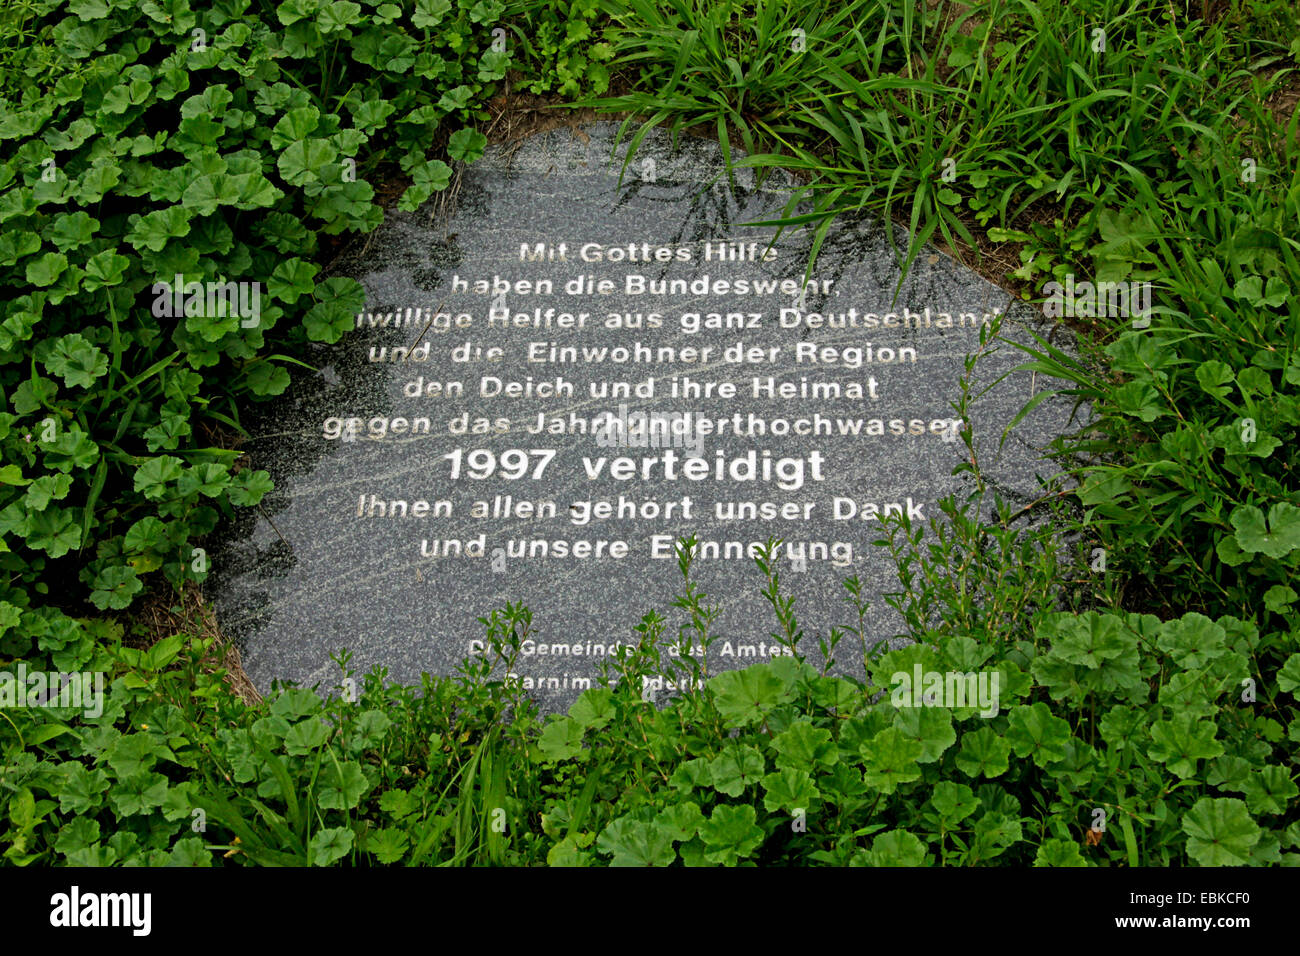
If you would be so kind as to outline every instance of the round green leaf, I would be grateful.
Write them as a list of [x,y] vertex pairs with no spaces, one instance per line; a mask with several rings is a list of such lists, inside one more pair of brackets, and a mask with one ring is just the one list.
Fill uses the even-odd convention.
[[1201,866],[1225,866],[1246,865],[1249,861],[1250,851],[1260,839],[1261,829],[1250,816],[1244,802],[1235,798],[1200,798],[1182,818],[1182,831],[1188,835],[1187,854]]

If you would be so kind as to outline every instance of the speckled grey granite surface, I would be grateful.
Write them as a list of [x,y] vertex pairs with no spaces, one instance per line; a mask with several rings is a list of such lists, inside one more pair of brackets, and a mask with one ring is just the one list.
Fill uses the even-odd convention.
[[[362,281],[369,295],[362,328],[315,352],[320,374],[300,374],[282,400],[255,412],[248,451],[278,484],[259,509],[241,510],[216,558],[211,586],[222,628],[241,643],[246,671],[262,690],[277,678],[331,689],[340,675],[329,654],[347,646],[359,671],[383,664],[392,679],[415,683],[422,672],[451,673],[485,632],[478,618],[512,600],[532,608],[535,643],[515,668],[547,710],[565,706],[597,672],[600,648],[634,639],[633,626],[652,608],[666,615],[673,639],[686,616],[669,606],[681,583],[675,560],[652,557],[651,535],[751,543],[772,535],[852,550],[852,560],[781,561],[782,590],[794,596],[809,658],[817,663],[816,636],[855,621],[839,581],[856,573],[869,593],[871,638],[892,639],[901,624],[881,596],[898,585],[876,521],[835,520],[835,499],[900,504],[929,519],[944,495],[969,492],[969,479],[951,474],[966,450],[930,428],[952,416],[966,356],[980,348],[978,327],[960,317],[1009,312],[1002,333],[1027,343],[1027,327],[1064,340],[1006,294],[931,248],[922,253],[893,301],[900,272],[883,231],[866,223],[839,222],[825,239],[816,266],[802,313],[898,315],[899,327],[841,328],[779,321],[795,297],[781,294],[629,294],[628,279],[801,280],[812,235],[805,229],[780,235],[772,261],[702,261],[707,242],[754,242],[760,255],[776,230],[741,225],[780,214],[790,182],[772,177],[757,191],[748,170],[739,174],[734,192],[719,182],[717,145],[689,139],[674,153],[666,136],[650,135],[618,184],[624,146],[610,159],[615,125],[598,123],[579,133],[564,129],[533,137],[511,156],[494,149],[466,170],[452,215],[394,214],[338,268]],[[668,480],[657,463],[647,479],[589,478],[583,459],[661,457],[662,447],[604,447],[592,434],[530,434],[538,416],[617,414],[621,403],[629,410],[742,420],[742,434],[703,434],[700,453],[710,469],[748,454],[801,460],[804,482]],[[998,447],[1004,428],[1045,381],[1014,369],[1026,356],[1000,342],[976,366],[974,393],[1003,378],[972,406],[970,417],[987,478],[1011,500],[1029,501],[1057,467],[1039,456],[1051,438],[1079,426],[1066,402],[1044,402]],[[700,559],[696,580],[721,611],[709,671],[762,660],[776,626],[752,560]],[[540,479],[450,479],[454,450],[555,449]],[[529,342],[592,348],[650,347],[650,362],[529,362]],[[623,558],[516,557],[509,541],[624,541]],[[672,518],[608,518],[577,526],[583,502],[618,499],[679,504]],[[580,250],[587,244],[685,249],[690,261],[583,262]],[[720,520],[714,505],[740,501],[790,503],[809,520]],[[589,313],[584,328],[499,328],[489,322],[493,305],[515,315]],[[452,279],[492,279],[551,280],[554,293],[495,296],[457,288]],[[473,518],[471,505],[509,495],[515,502],[554,503],[556,517]],[[483,376],[517,383],[567,381],[572,396],[482,397]],[[743,435],[750,414],[770,422],[827,419],[834,434]],[[759,313],[756,327],[683,331],[682,313]],[[768,381],[838,384],[841,398],[753,396]],[[372,419],[429,419],[429,433],[370,437]],[[425,557],[435,540],[477,541],[482,534],[486,557]],[[655,398],[592,396],[590,385],[621,381],[644,389],[653,376]],[[448,430],[463,419],[510,419],[507,433],[455,435]],[[604,328],[608,314],[661,314],[662,328]],[[874,361],[855,368],[826,363],[833,351],[870,345]],[[671,397],[673,378],[715,383],[712,397]],[[565,261],[521,261],[521,245],[565,246]],[[416,382],[462,382],[464,394],[410,397]],[[841,435],[839,421],[884,419],[884,435]],[[371,497],[407,501],[408,517],[369,516]],[[567,281],[611,279],[612,294],[565,294]],[[666,362],[654,349],[712,348],[704,360]],[[419,501],[450,501],[451,517],[410,516]],[[726,350],[740,343],[770,359],[756,364],[728,362]],[[499,361],[454,361],[464,346],[502,350]],[[469,315],[467,328],[426,327],[433,312]],[[891,434],[890,420],[923,421],[926,434]],[[902,328],[904,311],[923,314],[929,308],[931,328]],[[403,327],[370,328],[370,317],[397,311]],[[371,361],[412,345],[418,361]],[[846,641],[839,655],[852,673],[855,642]],[[735,383],[735,397],[717,396],[719,383]],[[691,520],[681,517],[683,495],[692,499]],[[940,313],[953,316],[953,328],[938,328]],[[862,398],[843,397],[858,382]]]

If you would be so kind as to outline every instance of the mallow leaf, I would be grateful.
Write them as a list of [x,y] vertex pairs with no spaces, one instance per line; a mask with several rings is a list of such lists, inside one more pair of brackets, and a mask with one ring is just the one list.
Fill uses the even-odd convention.
[[1261,829],[1251,817],[1244,802],[1235,798],[1215,798],[1203,797],[1182,818],[1182,831],[1188,835],[1187,854],[1200,866],[1220,866],[1247,865],[1250,851],[1260,839]]
[[1235,531],[1235,539],[1242,551],[1248,554],[1262,553],[1271,558],[1279,559],[1300,547],[1300,508],[1287,502],[1277,502],[1269,509],[1266,528],[1264,512],[1256,506],[1239,505],[1231,512],[1230,521]]

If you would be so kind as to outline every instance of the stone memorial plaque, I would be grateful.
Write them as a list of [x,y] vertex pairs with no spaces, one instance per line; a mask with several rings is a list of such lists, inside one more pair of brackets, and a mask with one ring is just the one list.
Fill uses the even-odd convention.
[[[1004,336],[1028,342],[1034,312],[935,250],[923,251],[900,288],[895,254],[879,226],[841,221],[829,232],[805,284],[811,231],[741,225],[779,217],[793,183],[773,176],[756,189],[748,170],[726,185],[717,144],[649,135],[619,181],[625,146],[612,157],[614,123],[535,135],[513,153],[495,149],[465,170],[449,215],[392,213],[337,269],[362,281],[369,298],[352,331],[315,355],[321,370],[260,411],[245,450],[278,484],[258,508],[243,512],[216,564],[214,596],[221,626],[241,643],[247,674],[263,690],[277,678],[330,689],[341,676],[330,655],[347,646],[360,673],[384,664],[391,679],[415,684],[422,672],[450,674],[464,657],[483,653],[483,617],[509,600],[532,609],[532,631],[513,673],[548,711],[564,707],[597,678],[601,661],[637,638],[632,628],[653,608],[669,619],[665,637],[675,645],[685,613],[670,606],[682,586],[674,544],[688,534],[698,539],[693,578],[720,611],[707,661],[709,674],[786,654],[753,557],[754,544],[780,537],[776,564],[806,636],[799,649],[818,664],[817,636],[859,623],[840,582],[856,574],[871,605],[867,621],[871,641],[897,636],[902,624],[880,596],[898,586],[878,519],[898,512],[927,523],[943,497],[970,489],[953,470],[968,454],[954,426],[966,356],[980,349],[980,330],[1001,319]],[[1005,427],[1044,382],[1012,370],[1026,356],[1003,342],[976,364],[974,394],[1001,378],[967,413],[988,479],[1003,495],[1028,501],[1055,468],[1040,451],[1071,424],[1068,403],[1044,402],[1001,443]],[[844,644],[836,668],[861,675],[861,653]]]

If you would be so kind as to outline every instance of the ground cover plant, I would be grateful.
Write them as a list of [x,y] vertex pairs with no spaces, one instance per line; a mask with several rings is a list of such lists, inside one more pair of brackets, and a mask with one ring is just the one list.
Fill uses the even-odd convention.
[[[784,4],[659,0],[322,2],[61,0],[16,0],[0,19],[0,666],[108,674],[106,705],[97,717],[58,707],[0,709],[0,843],[7,864],[384,864],[1293,865],[1299,860],[1300,630],[1300,498],[1295,479],[1300,383],[1300,196],[1295,11],[1288,3],[1174,4],[1136,1]],[[204,539],[231,508],[254,506],[271,486],[268,474],[241,469],[222,436],[238,432],[241,405],[284,391],[313,341],[337,341],[359,307],[359,286],[327,273],[337,243],[382,221],[374,186],[398,182],[401,208],[416,209],[484,149],[485,104],[512,70],[515,87],[630,115],[629,139],[648,122],[716,136],[739,167],[797,169],[814,211],[785,220],[818,228],[841,212],[866,210],[910,227],[905,262],[930,238],[1001,264],[1007,280],[1033,301],[1067,278],[1152,283],[1153,315],[1075,315],[1082,358],[1041,342],[1024,361],[1094,407],[1094,424],[1058,447],[1077,487],[1053,487],[1030,509],[1011,510],[977,480],[974,500],[948,502],[943,522],[882,527],[900,579],[892,595],[911,647],[870,646],[851,629],[819,637],[828,652],[861,661],[872,687],[823,673],[797,655],[714,677],[677,699],[647,699],[645,680],[675,674],[662,642],[708,639],[714,601],[693,583],[689,547],[681,553],[682,597],[640,619],[638,647],[563,717],[543,720],[502,674],[530,627],[530,608],[483,609],[495,655],[413,689],[349,672],[330,698],[292,688],[250,704],[229,693],[215,640],[187,624],[143,642],[137,614],[145,597],[202,584],[207,568]],[[891,677],[915,669],[998,674],[999,711],[894,706]],[[260,283],[256,309],[174,310],[156,283]],[[812,649],[772,564],[759,560],[754,583],[772,605],[774,637],[801,653]],[[862,586],[849,580],[845,607],[860,608]]]

